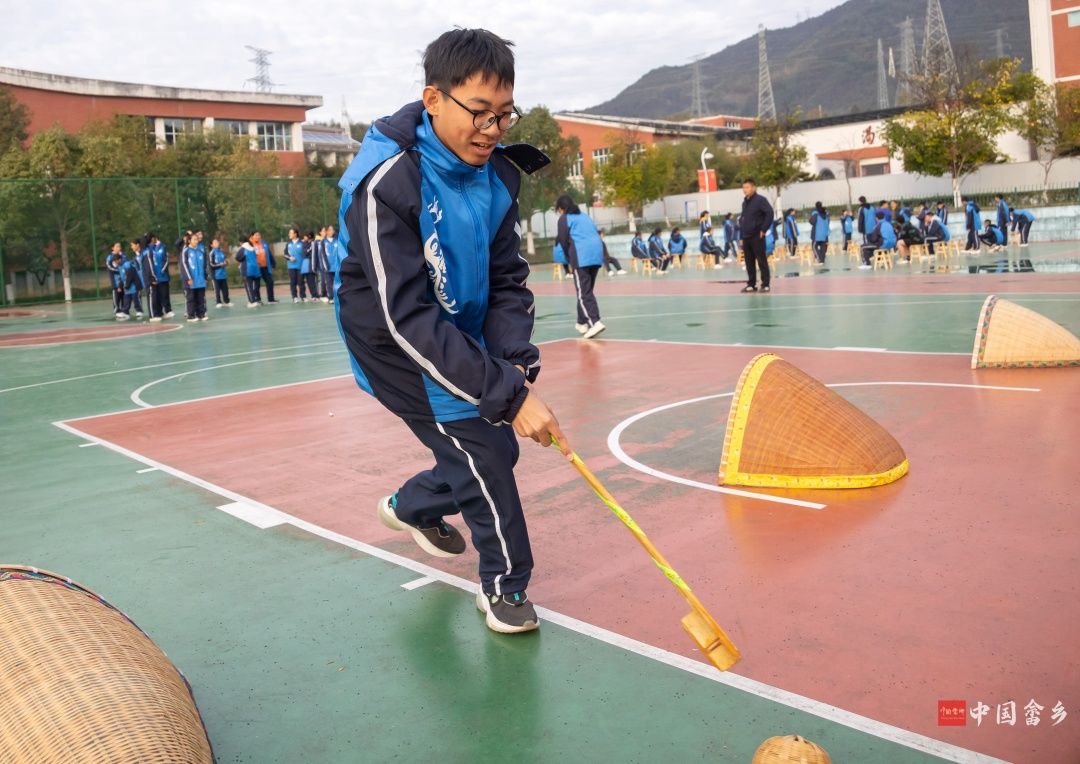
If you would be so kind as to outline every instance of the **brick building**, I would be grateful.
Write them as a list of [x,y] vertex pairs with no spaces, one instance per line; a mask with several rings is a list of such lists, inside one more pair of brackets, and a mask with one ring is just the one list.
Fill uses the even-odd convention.
[[1080,0],[1029,0],[1033,70],[1049,84],[1066,83],[1080,86]]
[[73,133],[91,121],[107,121],[115,115],[145,116],[160,146],[171,144],[182,134],[222,129],[238,136],[249,136],[252,150],[276,152],[282,173],[297,171],[306,164],[302,126],[308,110],[322,106],[321,96],[180,88],[89,79],[0,67],[0,83],[8,86],[16,99],[31,111],[30,135],[56,124]]

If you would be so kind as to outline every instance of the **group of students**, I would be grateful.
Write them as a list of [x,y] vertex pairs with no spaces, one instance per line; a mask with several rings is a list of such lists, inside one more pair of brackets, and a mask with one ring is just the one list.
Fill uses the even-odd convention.
[[660,227],[656,227],[651,232],[646,242],[642,237],[642,233],[636,230],[630,244],[631,256],[636,259],[648,260],[656,270],[657,274],[662,275],[666,274],[671,262],[677,258],[681,261],[687,250],[687,241],[678,227],[673,227],[665,245]]
[[[114,243],[104,259],[110,279],[114,317],[119,321],[144,318],[144,296],[149,321],[156,322],[172,317],[170,259],[166,246],[154,232],[130,240],[126,257],[120,242]],[[326,226],[317,233],[310,230],[302,234],[296,227],[290,228],[284,252],[293,302],[332,302],[334,295],[334,279],[346,251],[333,226]],[[202,231],[187,231],[175,242],[180,280],[186,299],[186,318],[188,322],[207,321],[206,290],[212,280],[217,308],[232,308],[227,277],[227,254],[220,237],[212,239],[208,253]],[[262,287],[265,283],[268,303],[275,304],[274,285],[275,258],[272,249],[258,231],[251,231],[233,256],[242,274],[249,309],[263,305]]]

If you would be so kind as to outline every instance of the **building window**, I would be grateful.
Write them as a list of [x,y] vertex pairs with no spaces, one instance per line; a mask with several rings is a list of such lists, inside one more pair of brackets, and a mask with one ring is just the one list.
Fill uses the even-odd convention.
[[725,127],[732,129],[738,129],[739,127],[738,122],[729,120],[725,122]]
[[584,158],[582,153],[578,152],[570,168],[569,177],[574,178],[579,178],[584,176]]
[[171,145],[175,144],[180,136],[185,134],[190,135],[202,133],[203,124],[201,120],[185,119],[167,119],[163,119],[164,131],[164,140],[167,145]]
[[234,136],[247,136],[249,132],[248,122],[240,120],[232,120],[216,119],[214,125],[215,130],[222,131]]
[[886,161],[885,163],[870,164],[862,163],[860,167],[860,171],[859,175],[864,177],[869,176],[876,176],[889,174],[889,165]]
[[592,160],[595,165],[604,165],[610,160],[610,148],[604,147],[605,148],[594,149],[592,153]]
[[290,151],[290,127],[287,123],[273,122],[258,122],[256,126],[257,134],[257,146],[260,151]]
[[1076,27],[1080,26],[1080,11],[1073,11],[1068,13],[1067,19],[1068,27]]

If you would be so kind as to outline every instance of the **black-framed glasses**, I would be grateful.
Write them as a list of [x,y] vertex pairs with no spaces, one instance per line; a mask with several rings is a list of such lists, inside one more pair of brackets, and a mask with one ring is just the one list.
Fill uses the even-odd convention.
[[500,131],[507,131],[516,125],[522,116],[515,106],[510,112],[498,114],[490,110],[473,110],[445,90],[438,88],[439,92],[445,95],[473,116],[473,124],[475,129],[482,131],[487,129],[496,124]]

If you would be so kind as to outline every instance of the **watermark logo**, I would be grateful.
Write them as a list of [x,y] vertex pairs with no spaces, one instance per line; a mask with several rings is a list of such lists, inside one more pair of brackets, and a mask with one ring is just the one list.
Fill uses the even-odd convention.
[[938,700],[938,726],[966,726],[967,716],[967,707],[966,700]]

